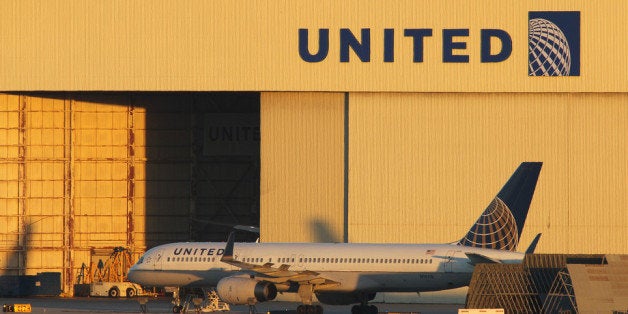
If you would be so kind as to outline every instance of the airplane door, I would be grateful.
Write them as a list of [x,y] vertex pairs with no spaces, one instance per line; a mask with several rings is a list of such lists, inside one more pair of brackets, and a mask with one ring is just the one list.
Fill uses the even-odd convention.
[[163,257],[163,250],[160,250],[156,252],[154,258],[153,257],[153,262],[154,270],[162,270],[162,266],[163,260],[162,255]]
[[447,259],[444,264],[444,268],[445,272],[452,272],[453,270],[454,259],[455,251],[451,250],[447,252],[446,256]]

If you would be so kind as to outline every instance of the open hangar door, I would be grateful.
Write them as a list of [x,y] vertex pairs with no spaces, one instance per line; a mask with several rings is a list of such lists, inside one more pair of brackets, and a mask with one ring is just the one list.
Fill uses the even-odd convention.
[[[145,166],[146,194],[146,247],[166,242],[179,241],[225,241],[230,228],[227,224],[237,224],[259,226],[260,129],[260,102],[258,93],[171,93],[165,94],[150,94],[137,100],[137,106],[146,108],[146,162]],[[253,240],[258,235],[252,235]]]
[[136,257],[146,249],[159,244],[178,241],[224,241],[230,228],[206,222],[259,225],[259,93],[229,93],[55,92],[51,93],[0,93],[0,174],[4,183],[0,185],[0,218],[2,229],[0,264],[0,275],[23,276],[46,272],[61,273],[63,293],[70,293],[80,274],[82,264],[98,263],[98,252],[112,252],[115,247],[128,247]]

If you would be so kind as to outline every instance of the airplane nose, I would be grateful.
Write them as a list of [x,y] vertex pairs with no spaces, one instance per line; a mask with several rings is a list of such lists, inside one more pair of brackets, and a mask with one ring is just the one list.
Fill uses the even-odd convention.
[[129,281],[134,282],[136,282],[138,278],[137,277],[137,271],[132,268],[136,267],[134,265],[129,271],[126,275],[126,277]]
[[138,278],[137,277],[136,265],[133,265],[129,270],[127,274],[127,279],[132,282],[136,282]]

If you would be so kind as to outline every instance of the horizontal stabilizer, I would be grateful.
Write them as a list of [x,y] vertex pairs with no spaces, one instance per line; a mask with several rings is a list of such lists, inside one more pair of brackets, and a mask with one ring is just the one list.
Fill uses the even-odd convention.
[[533,240],[525,252],[526,254],[530,254],[534,253],[534,252],[542,234],[543,233],[538,233]]
[[475,266],[475,265],[483,263],[485,264],[487,263],[496,264],[500,264],[503,262],[500,260],[494,259],[484,255],[475,253],[468,253],[467,251],[466,255],[470,260],[470,264]]

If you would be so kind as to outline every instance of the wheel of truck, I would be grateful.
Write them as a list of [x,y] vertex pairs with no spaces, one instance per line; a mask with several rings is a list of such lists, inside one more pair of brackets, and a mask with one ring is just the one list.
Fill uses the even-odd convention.
[[109,291],[108,293],[109,297],[115,298],[120,296],[120,292],[118,288],[118,287],[112,287]]
[[126,296],[129,298],[135,297],[136,296],[136,292],[135,289],[131,288],[128,288],[126,291]]

